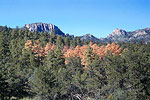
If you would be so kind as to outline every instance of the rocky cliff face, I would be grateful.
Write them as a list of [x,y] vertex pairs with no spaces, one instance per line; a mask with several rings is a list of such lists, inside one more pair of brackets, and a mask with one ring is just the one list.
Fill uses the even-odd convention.
[[42,23],[41,22],[39,23],[26,24],[21,28],[25,29],[26,28],[30,30],[32,32],[36,32],[34,31],[41,32],[46,32],[51,33],[53,29],[55,30],[56,34],[64,36],[66,35],[56,26],[52,24]]
[[134,40],[138,42],[141,41],[150,42],[150,28],[147,28],[143,29],[139,29],[134,31],[128,32],[127,32],[124,30],[120,29],[116,29],[110,34],[105,38],[101,39],[103,42],[109,41],[118,42],[128,42]]

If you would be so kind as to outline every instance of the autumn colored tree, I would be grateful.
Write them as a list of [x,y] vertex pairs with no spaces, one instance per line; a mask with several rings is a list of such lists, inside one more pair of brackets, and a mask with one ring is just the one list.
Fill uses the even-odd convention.
[[[104,55],[121,55],[121,53],[122,49],[118,46],[120,45],[115,45],[115,43],[109,44],[108,44],[105,46],[103,45],[99,47],[97,44],[94,44],[90,43],[89,46],[93,49],[92,53],[99,56],[100,59],[102,59]],[[80,57],[83,65],[86,65],[85,60],[86,55],[86,51],[88,47],[87,45],[82,45],[84,46],[76,46],[75,48],[71,48],[67,50],[64,54],[65,58],[72,57]]]
[[[92,52],[93,54],[98,55],[100,59],[102,59],[104,55],[121,55],[122,50],[119,46],[119,45],[114,44],[116,43],[108,44],[105,46],[103,45],[99,47],[97,44],[92,44],[90,41],[89,46],[92,50],[93,48]],[[54,49],[55,47],[55,45],[50,43],[47,43],[46,46],[40,46],[40,44],[38,40],[33,43],[31,42],[33,41],[29,40],[25,43],[25,48],[31,48],[32,51],[35,55],[35,57],[40,59],[40,60],[47,55],[48,55],[48,53],[49,51]],[[70,48],[67,46],[62,47],[65,49],[63,49],[64,53],[64,58],[65,56],[66,60],[65,62],[67,63],[67,58],[72,57],[80,57],[83,65],[86,65],[85,59],[86,57],[86,51],[88,47],[88,45],[79,46],[79,45],[73,48]],[[56,46],[62,46],[61,41],[60,43],[60,39],[58,39],[57,42],[58,45]]]

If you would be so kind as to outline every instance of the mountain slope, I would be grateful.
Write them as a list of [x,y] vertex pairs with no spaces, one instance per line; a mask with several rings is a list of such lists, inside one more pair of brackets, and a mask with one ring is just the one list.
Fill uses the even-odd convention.
[[27,28],[28,29],[32,32],[36,32],[34,31],[41,32],[46,32],[51,33],[53,29],[54,29],[57,35],[60,35],[65,36],[65,34],[56,26],[52,24],[42,23],[41,22],[39,23],[26,24],[21,28],[26,29]]
[[82,40],[83,41],[84,40],[88,41],[99,42],[100,40],[91,34],[86,34],[82,36],[80,36],[81,41]]
[[150,42],[150,28],[140,29],[134,31],[128,32],[122,29],[117,29],[119,28],[116,29],[110,34],[105,38],[101,39],[103,42],[109,42],[107,41],[118,42],[128,42],[134,40],[138,42],[141,41]]

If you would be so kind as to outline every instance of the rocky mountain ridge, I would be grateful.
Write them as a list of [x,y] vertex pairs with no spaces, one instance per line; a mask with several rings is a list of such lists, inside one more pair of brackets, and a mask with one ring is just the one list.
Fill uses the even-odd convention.
[[22,29],[26,29],[26,28],[30,30],[32,32],[36,32],[34,31],[41,32],[46,32],[51,33],[53,29],[54,31],[55,29],[56,34],[64,36],[66,35],[56,26],[52,24],[43,23],[39,22],[39,23],[25,24],[22,28]]
[[96,42],[100,42],[100,39],[97,38],[91,34],[86,34],[82,36],[80,36],[81,41],[85,40],[90,41]]
[[106,41],[110,40],[108,41],[119,42],[126,42],[133,41],[133,40],[138,42],[141,41],[150,42],[150,28],[140,29],[133,31],[126,31],[122,29],[117,29],[119,28],[116,29],[110,34],[105,38],[101,39],[102,41]]
[[[100,39],[96,37],[91,34],[86,34],[82,36],[80,36],[80,39],[83,41],[84,40],[98,42],[110,42],[108,41],[117,42],[128,42],[133,40],[139,42],[137,41],[141,41],[150,42],[150,28],[140,29],[133,31],[126,31],[122,29],[117,28],[113,30],[113,32],[106,37],[104,38],[100,38]],[[42,23],[41,22],[39,23],[26,24],[21,28],[25,29],[26,28],[30,30],[32,32],[36,32],[34,31],[41,32],[46,32],[51,33],[53,29],[54,29],[57,35],[67,36],[71,36],[73,38],[75,37],[72,35],[66,34],[61,31],[58,27],[52,24]]]

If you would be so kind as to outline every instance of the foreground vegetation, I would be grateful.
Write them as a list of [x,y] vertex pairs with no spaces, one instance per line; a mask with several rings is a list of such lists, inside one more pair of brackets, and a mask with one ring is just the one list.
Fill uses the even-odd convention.
[[1,100],[9,100],[13,99],[28,100],[149,100],[150,96],[150,44],[132,42],[128,43],[118,43],[118,45],[113,43],[104,44],[100,43],[90,43],[87,41],[80,41],[79,37],[74,38],[57,36],[54,30],[51,35],[44,33],[31,32],[27,30],[12,29],[5,27],[0,27],[0,92],[0,96]]

